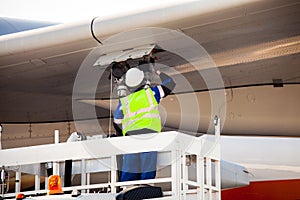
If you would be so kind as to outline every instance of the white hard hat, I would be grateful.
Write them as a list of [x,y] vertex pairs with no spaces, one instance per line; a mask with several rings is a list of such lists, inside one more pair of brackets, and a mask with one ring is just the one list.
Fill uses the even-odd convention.
[[144,79],[144,75],[143,71],[140,70],[136,68],[132,68],[128,70],[126,74],[125,81],[126,85],[129,87],[136,87],[140,85]]

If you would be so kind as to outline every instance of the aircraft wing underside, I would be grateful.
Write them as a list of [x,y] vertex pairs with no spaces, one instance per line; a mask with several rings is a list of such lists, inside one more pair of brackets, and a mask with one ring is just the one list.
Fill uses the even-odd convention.
[[[229,102],[234,99],[236,104],[242,104],[244,100],[243,94],[248,102],[257,105],[250,108],[255,112],[262,111],[264,119],[269,122],[285,120],[291,126],[288,135],[299,136],[300,129],[295,122],[300,120],[299,94],[300,72],[299,64],[300,54],[300,3],[296,1],[267,1],[223,2],[221,6],[207,5],[206,11],[199,2],[193,2],[144,13],[124,16],[123,18],[100,19],[96,18],[90,22],[83,22],[76,24],[64,24],[28,31],[6,35],[0,37],[0,90],[1,94],[0,107],[0,122],[4,123],[53,122],[73,120],[72,101],[73,96],[73,106],[79,103],[82,110],[95,109],[97,118],[109,118],[109,111],[107,106],[83,102],[87,100],[105,101],[110,98],[111,85],[109,66],[93,66],[99,57],[115,52],[124,52],[145,45],[155,45],[153,56],[161,70],[169,74],[179,83],[182,77],[189,83],[189,87],[184,87],[178,83],[174,92],[169,98],[180,98],[180,95],[195,95],[199,99],[213,91],[221,91],[225,94],[224,99],[228,104],[225,116],[226,120],[232,119],[243,118],[243,123],[256,121],[255,115],[244,116],[240,110],[244,107],[234,108]],[[176,40],[176,33],[184,34],[197,43],[202,48],[199,58],[192,47],[179,44],[168,51],[164,45],[173,44]],[[78,79],[80,70],[84,67],[88,70],[87,74],[99,75],[95,90],[92,90],[89,83],[90,79],[78,83],[79,87],[75,88],[74,84]],[[243,128],[225,124],[226,133],[239,133]],[[184,57],[179,52],[189,52],[193,55],[189,58],[194,61],[197,57],[196,66]],[[279,100],[289,104],[285,110],[275,109],[280,104]],[[262,131],[256,130],[248,134],[263,135],[271,129]],[[176,123],[166,121],[166,125],[176,130]],[[84,112],[81,119],[89,119],[94,117]],[[268,101],[272,101],[272,106],[263,110]],[[208,109],[204,116],[208,117],[214,112]],[[186,14],[176,14],[181,9],[186,9]],[[197,130],[204,131],[208,128],[207,124]],[[172,107],[165,106],[166,110],[172,112]],[[221,81],[220,84],[211,84],[215,81]],[[259,102],[266,97],[270,99]],[[196,6],[203,8],[197,11]],[[282,130],[274,134],[280,135]],[[213,100],[208,100],[209,105]]]

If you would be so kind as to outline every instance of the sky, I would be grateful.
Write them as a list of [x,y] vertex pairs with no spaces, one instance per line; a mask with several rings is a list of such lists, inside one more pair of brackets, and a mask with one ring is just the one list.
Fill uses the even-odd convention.
[[77,21],[87,19],[91,19],[98,16],[101,17],[119,14],[130,11],[141,11],[150,7],[154,7],[163,6],[172,3],[181,2],[178,0],[77,0],[17,0],[0,0],[0,17],[7,17],[27,19],[34,20],[54,22],[59,22],[61,23]]

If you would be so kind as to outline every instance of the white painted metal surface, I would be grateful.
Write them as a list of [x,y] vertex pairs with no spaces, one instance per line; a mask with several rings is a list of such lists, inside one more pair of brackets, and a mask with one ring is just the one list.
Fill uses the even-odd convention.
[[[56,175],[60,175],[59,170],[60,172],[59,167],[59,162],[53,162],[53,174]],[[55,130],[54,133],[54,144],[58,144],[59,142],[59,130]]]
[[264,137],[228,136],[222,136],[221,145],[222,159],[239,164],[245,166],[251,175],[249,177],[251,181],[282,180],[293,179],[300,179],[300,161],[299,157],[300,147],[300,138],[290,137]]
[[[176,22],[186,18],[190,18],[196,16],[210,12],[216,11],[245,4],[250,2],[254,2],[256,0],[217,0],[212,2],[192,1],[185,2],[175,5],[171,5],[167,7],[159,9],[155,8],[149,8],[148,12],[134,13],[126,13],[122,16],[106,18],[106,19],[97,18],[94,23],[94,31],[96,36],[101,40],[106,38],[112,35],[126,30],[144,27],[161,27],[172,28],[169,23],[174,23],[173,28],[181,28],[176,26]],[[37,50],[42,48],[53,47],[70,43],[75,43],[79,41],[89,40],[93,40],[91,33],[91,20],[78,23],[58,25],[56,26],[43,28],[33,31],[27,31],[23,33],[18,33],[2,36],[0,39],[0,46],[5,48],[0,48],[0,56],[22,53]]]
[[105,66],[110,64],[113,62],[118,62],[125,61],[128,59],[135,59],[143,57],[145,55],[149,55],[154,48],[156,46],[152,44],[148,44],[150,45],[141,46],[125,50],[120,50],[116,52],[112,52],[108,54],[102,55],[101,55],[95,63],[94,66]]
[[[83,192],[93,188],[110,187],[112,194],[116,193],[116,186],[125,186],[137,184],[149,184],[170,182],[172,186],[172,191],[164,193],[175,199],[189,199],[188,196],[197,196],[197,199],[220,199],[220,146],[220,138],[219,131],[216,131],[216,136],[205,135],[201,137],[195,137],[176,132],[167,132],[156,134],[149,134],[127,137],[100,139],[69,143],[61,143],[31,147],[2,150],[0,152],[0,161],[1,165],[10,166],[17,166],[42,163],[47,162],[59,162],[70,159],[81,161],[82,186],[63,188],[64,191],[76,189],[82,190]],[[169,162],[163,164],[171,166],[171,177],[167,178],[158,178],[150,180],[145,180],[122,182],[117,182],[116,177],[116,155],[127,153],[148,152],[146,151],[155,151],[162,152],[166,157],[165,153],[170,156]],[[88,173],[86,162],[87,159],[96,160],[101,163],[101,159],[110,160],[110,164],[102,169],[110,173],[110,180],[106,183],[90,185],[86,185],[86,177]],[[189,180],[188,173],[189,168],[186,167],[186,156],[194,155],[198,158],[196,164],[198,174],[196,181]],[[45,193],[45,190],[41,190],[36,186],[37,191],[23,192],[26,194]],[[20,192],[20,185],[16,185],[16,192]],[[219,122],[215,124],[215,128],[220,129]],[[38,177],[36,175],[36,184],[40,183]],[[215,180],[211,180],[213,172]],[[14,196],[15,194],[7,194],[6,196]],[[214,162],[214,167],[210,164]],[[213,168],[216,171],[212,172]],[[47,197],[42,198],[47,199]]]

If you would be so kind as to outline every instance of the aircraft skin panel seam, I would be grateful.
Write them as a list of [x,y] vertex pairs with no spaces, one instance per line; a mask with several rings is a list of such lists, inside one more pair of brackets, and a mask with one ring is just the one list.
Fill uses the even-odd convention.
[[93,18],[93,20],[91,22],[90,28],[91,32],[92,35],[95,40],[102,45],[103,44],[96,36],[94,32],[93,25],[94,27],[94,21],[99,17],[97,17]]
[[[226,86],[223,88],[215,88],[203,89],[199,89],[191,91],[180,92],[176,92],[176,94],[185,94],[197,92],[202,92],[218,90],[227,89],[243,88],[252,87],[269,86],[277,87],[276,86],[276,84],[272,83],[259,83],[255,84],[240,85],[232,86]],[[300,82],[290,82],[284,83],[283,81],[283,86],[281,87],[284,87],[284,85],[300,85]],[[173,94],[175,93],[170,93]]]
[[[277,86],[273,83],[263,83],[259,84],[255,84],[241,85],[231,86],[227,86],[223,88],[217,88],[203,89],[199,89],[191,91],[177,92],[173,92],[169,95],[171,95],[188,94],[202,92],[212,91],[217,90],[232,89],[241,88],[256,87],[271,86],[275,87]],[[285,85],[300,85],[300,82],[289,82],[287,83],[283,83],[283,88],[284,86]],[[110,98],[96,98],[92,100],[110,100]],[[83,99],[79,99],[77,100],[81,100]]]
[[[54,123],[52,124],[57,123],[64,123],[69,122],[74,120],[67,119],[65,120],[60,120],[56,121],[52,120],[46,121],[36,121],[30,122],[26,121],[22,121],[16,122],[18,121],[13,122],[15,121],[9,121],[1,124],[15,124],[13,125],[18,124],[42,124],[47,123],[45,124],[50,123],[48,124]],[[104,117],[89,118],[81,119],[76,120],[79,121],[84,121],[98,119],[96,120],[106,119],[110,117],[108,116],[102,116]]]

